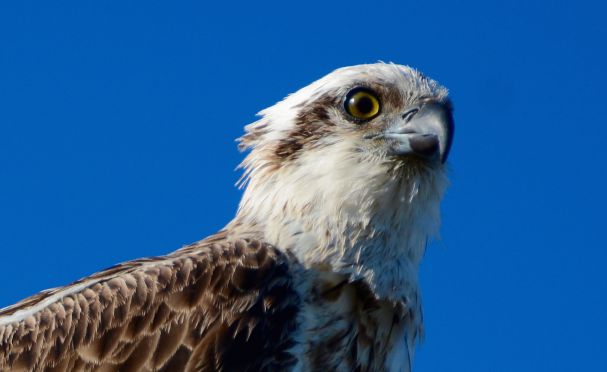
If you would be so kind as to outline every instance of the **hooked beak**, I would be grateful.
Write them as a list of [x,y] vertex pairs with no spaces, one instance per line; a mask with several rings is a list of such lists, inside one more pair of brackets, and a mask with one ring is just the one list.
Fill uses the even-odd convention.
[[453,137],[454,129],[454,123],[451,109],[449,103],[440,103],[433,101],[410,107],[402,116],[402,120],[387,129],[382,136],[390,141],[389,146],[389,154],[395,156],[406,156],[411,155],[430,160],[438,160],[443,164],[446,160],[449,153]]

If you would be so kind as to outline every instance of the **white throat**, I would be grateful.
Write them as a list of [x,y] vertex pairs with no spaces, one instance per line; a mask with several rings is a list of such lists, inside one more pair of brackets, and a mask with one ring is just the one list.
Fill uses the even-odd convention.
[[[428,168],[403,163],[395,168],[393,162],[378,163],[372,167],[366,161],[347,155],[350,151],[338,143],[303,155],[295,164],[271,170],[253,169],[236,218],[227,228],[253,230],[262,235],[263,239],[281,249],[292,253],[307,267],[315,266],[347,274],[353,280],[364,279],[378,297],[406,303],[417,307],[418,288],[417,273],[428,239],[437,236],[440,220],[439,204],[447,184],[443,166]],[[311,163],[307,157],[323,160]]]

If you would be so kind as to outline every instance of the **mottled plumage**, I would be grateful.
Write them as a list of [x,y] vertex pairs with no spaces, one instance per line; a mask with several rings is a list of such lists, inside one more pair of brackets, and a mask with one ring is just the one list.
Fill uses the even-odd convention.
[[[293,356],[287,352],[295,344],[290,334],[295,330],[295,319],[300,303],[294,292],[290,264],[284,255],[269,245],[251,240],[227,240],[223,233],[164,257],[132,261],[106,270],[64,288],[47,291],[2,311],[0,321],[0,369],[13,371],[41,369],[45,366],[61,370],[86,370],[95,369],[128,371],[151,370],[201,370],[205,371],[222,370],[278,370],[293,364]],[[10,323],[10,316],[18,317],[23,309],[38,304],[46,305],[19,321]],[[60,298],[52,297],[63,292]],[[47,304],[43,302],[50,299],[54,300]]]
[[454,129],[446,89],[409,67],[381,63],[341,68],[261,112],[261,119],[247,127],[240,146],[251,151],[241,165],[245,170],[241,183],[246,188],[236,217],[222,231],[206,239],[162,257],[142,259],[121,264],[61,288],[46,291],[0,311],[0,370],[227,371],[325,370],[348,371],[410,371],[415,342],[422,333],[422,315],[417,273],[428,239],[437,234],[440,221],[438,206],[447,185],[445,165]]

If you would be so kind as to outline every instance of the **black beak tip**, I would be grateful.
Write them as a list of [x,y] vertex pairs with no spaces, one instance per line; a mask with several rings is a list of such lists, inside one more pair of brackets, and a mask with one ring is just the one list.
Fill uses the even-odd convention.
[[445,163],[449,155],[452,145],[454,134],[454,122],[453,115],[451,107],[448,112],[448,115],[446,129],[446,140],[444,152],[441,159],[442,163]]
[[421,135],[417,135],[413,136],[409,139],[409,144],[413,152],[417,155],[421,157],[427,158],[431,158],[435,156],[439,153],[440,149],[439,140],[437,136],[433,134],[425,134]]

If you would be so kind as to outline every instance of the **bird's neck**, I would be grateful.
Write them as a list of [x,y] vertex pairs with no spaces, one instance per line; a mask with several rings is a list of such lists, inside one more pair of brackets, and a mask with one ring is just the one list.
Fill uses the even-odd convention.
[[379,298],[416,303],[418,294],[418,267],[429,238],[436,236],[440,222],[439,203],[447,184],[443,171],[408,174],[387,174],[385,170],[371,179],[359,180],[363,185],[336,178],[332,180],[320,179],[292,182],[289,178],[278,175],[259,181],[253,178],[248,185],[235,220],[227,226],[237,234],[252,234],[295,256],[305,267],[319,267],[347,275],[353,280],[364,280]]

